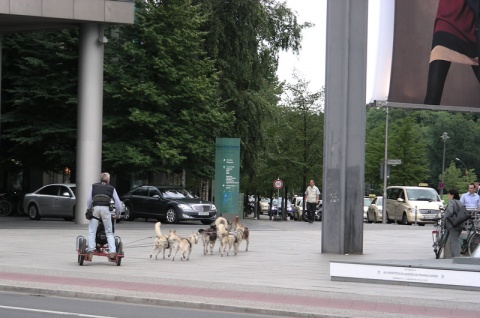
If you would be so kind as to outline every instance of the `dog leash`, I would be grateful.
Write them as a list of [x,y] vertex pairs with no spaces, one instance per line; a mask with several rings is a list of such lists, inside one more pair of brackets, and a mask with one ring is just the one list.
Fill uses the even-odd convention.
[[143,247],[152,246],[152,243],[139,244],[131,245],[131,244],[142,241],[147,239],[151,239],[157,236],[150,236],[148,237],[147,237],[133,241],[129,242],[124,244],[124,247],[133,248],[139,247]]

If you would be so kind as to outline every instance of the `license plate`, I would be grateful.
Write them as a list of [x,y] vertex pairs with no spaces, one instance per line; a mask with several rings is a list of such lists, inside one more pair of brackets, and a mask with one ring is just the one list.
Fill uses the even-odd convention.
[[209,214],[209,212],[199,212],[198,214],[201,216],[208,216]]
[[436,217],[436,215],[424,215],[424,219],[432,219]]

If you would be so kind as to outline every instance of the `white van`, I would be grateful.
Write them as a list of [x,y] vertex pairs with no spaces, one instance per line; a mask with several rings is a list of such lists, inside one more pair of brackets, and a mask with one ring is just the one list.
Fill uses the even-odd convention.
[[440,213],[440,205],[438,193],[432,188],[426,187],[404,186],[391,186],[387,188],[386,213],[388,223],[394,222],[398,222],[402,224],[411,224],[416,222],[420,225],[424,225],[427,223],[433,223],[432,219]]

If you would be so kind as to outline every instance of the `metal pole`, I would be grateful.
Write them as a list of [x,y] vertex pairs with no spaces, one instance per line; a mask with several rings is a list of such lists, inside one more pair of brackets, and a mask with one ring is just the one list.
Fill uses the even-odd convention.
[[444,144],[443,149],[443,153],[442,170],[442,178],[441,183],[442,181],[442,186],[440,190],[440,195],[443,201],[443,192],[445,184],[444,185],[444,180],[445,154],[446,142],[449,137],[448,136],[447,132],[444,132],[441,137],[443,141]]
[[387,223],[386,207],[387,195],[387,179],[388,157],[388,107],[386,107],[386,112],[385,133],[385,140],[384,161],[384,187],[383,191],[382,212],[382,223],[385,224]]

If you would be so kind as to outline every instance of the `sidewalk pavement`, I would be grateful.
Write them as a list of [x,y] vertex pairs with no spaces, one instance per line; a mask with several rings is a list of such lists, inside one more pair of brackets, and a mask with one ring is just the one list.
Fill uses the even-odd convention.
[[[78,266],[75,246],[77,235],[87,236],[87,226],[61,220],[45,219],[34,221],[18,217],[0,218],[1,239],[0,244],[0,290],[60,296],[119,301],[145,304],[244,312],[292,317],[480,317],[479,292],[414,286],[331,281],[329,271],[330,261],[356,261],[418,259],[434,259],[431,235],[432,226],[408,226],[388,224],[364,224],[363,255],[321,254],[321,221],[313,224],[291,221],[269,221],[264,215],[262,220],[242,220],[250,231],[250,245],[247,253],[243,241],[238,255],[220,257],[217,241],[214,255],[204,255],[201,242],[193,250],[189,261],[165,259],[149,259],[153,239],[155,221],[120,222],[115,229],[123,241],[125,256],[120,267],[103,257],[96,257],[82,266]],[[162,224],[163,234],[174,228],[182,237],[207,226],[192,222],[173,225]]]

